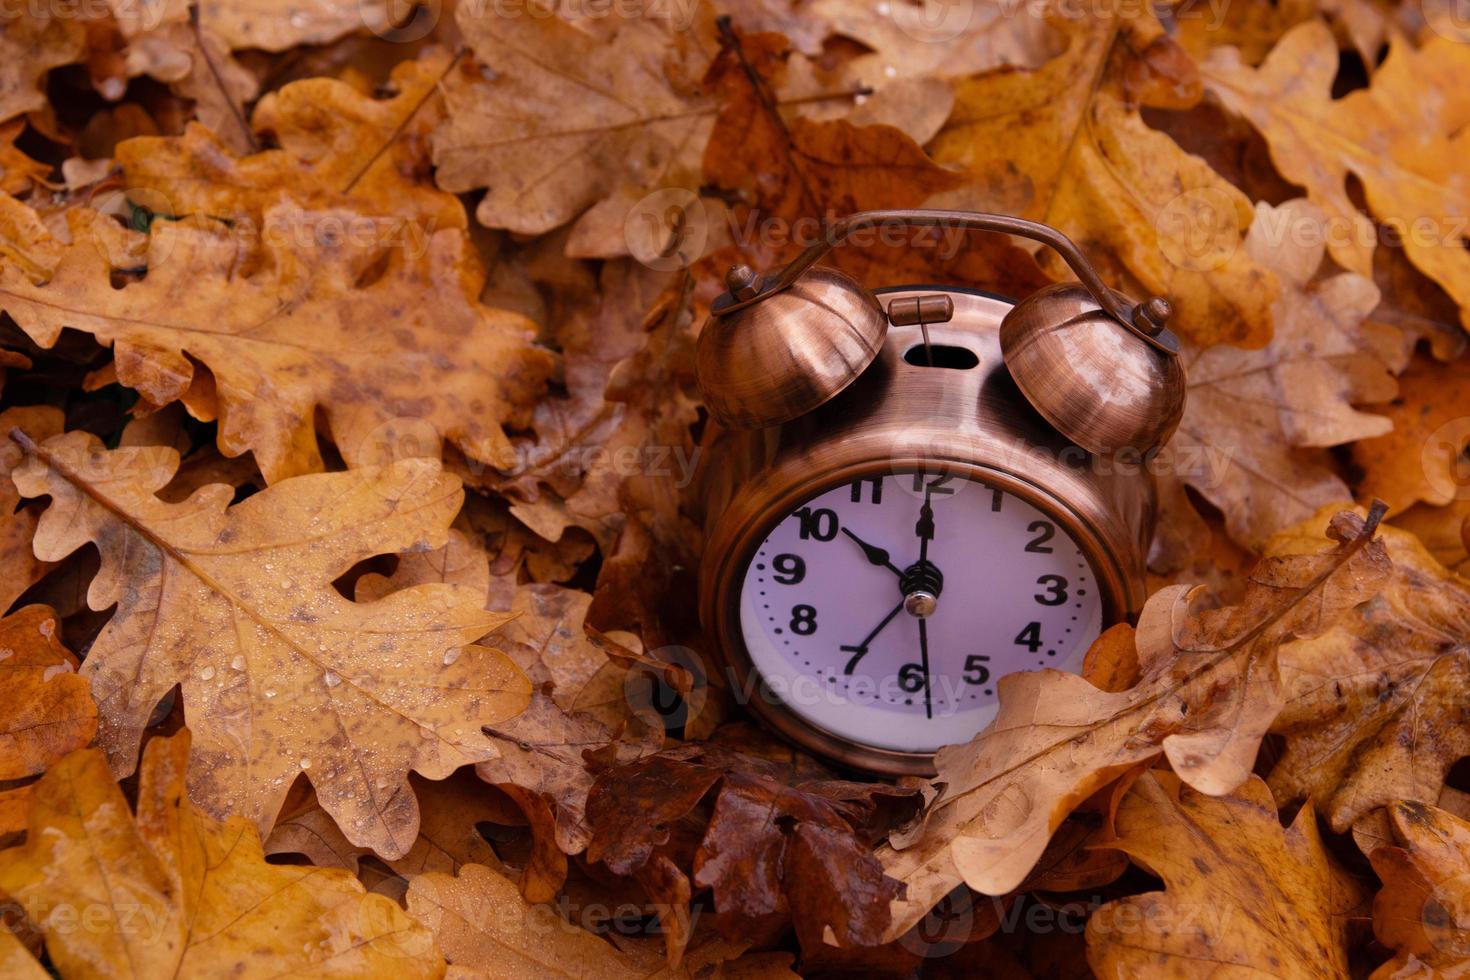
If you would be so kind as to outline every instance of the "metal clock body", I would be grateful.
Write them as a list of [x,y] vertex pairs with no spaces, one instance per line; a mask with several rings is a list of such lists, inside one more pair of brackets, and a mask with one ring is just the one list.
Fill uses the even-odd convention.
[[1006,673],[1045,665],[1074,670],[1101,627],[1135,616],[1143,600],[1143,569],[1155,506],[1154,485],[1140,455],[1090,453],[1061,435],[1019,390],[1002,356],[1000,327],[1016,305],[998,297],[955,289],[904,287],[877,292],[891,311],[907,299],[953,303],[948,322],[892,326],[873,360],[852,383],[817,408],[777,425],[730,429],[711,424],[697,489],[708,532],[700,582],[700,616],[739,697],[769,725],[803,747],[847,765],[890,774],[930,774],[934,748],[971,738],[995,713],[997,680]]

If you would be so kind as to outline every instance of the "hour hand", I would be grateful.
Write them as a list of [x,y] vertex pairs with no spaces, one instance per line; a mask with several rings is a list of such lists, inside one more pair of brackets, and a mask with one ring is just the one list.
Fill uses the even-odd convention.
[[884,549],[864,541],[847,528],[843,527],[842,532],[854,541],[862,550],[867,561],[873,565],[890,569],[894,574],[901,575],[901,571],[892,563],[889,553]]

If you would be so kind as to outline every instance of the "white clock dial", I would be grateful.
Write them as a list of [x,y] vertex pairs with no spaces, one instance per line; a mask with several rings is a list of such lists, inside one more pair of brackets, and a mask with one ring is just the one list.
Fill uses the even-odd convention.
[[793,712],[834,735],[871,746],[909,752],[931,752],[941,746],[968,740],[997,712],[996,681],[1009,672],[1047,667],[1075,671],[1101,627],[1102,601],[1096,575],[1078,545],[1055,519],[1016,495],[953,475],[898,473],[839,485],[813,498],[780,521],[760,544],[745,571],[740,599],[741,629],[750,658],[769,690]]

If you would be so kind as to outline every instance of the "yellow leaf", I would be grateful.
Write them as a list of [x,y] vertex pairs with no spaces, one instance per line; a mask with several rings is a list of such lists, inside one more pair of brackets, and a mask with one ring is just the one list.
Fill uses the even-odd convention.
[[1302,809],[1288,828],[1281,828],[1271,795],[1262,781],[1253,776],[1232,796],[1213,799],[1185,786],[1171,773],[1154,771],[1142,776],[1120,806],[1115,822],[1121,839],[1109,846],[1125,851],[1135,862],[1164,881],[1167,891],[1140,894],[1104,905],[1091,914],[1087,927],[1088,963],[1103,980],[1207,975],[1219,978],[1348,976],[1347,915],[1365,898],[1362,887],[1337,867],[1322,844],[1310,805]]
[[[930,148],[937,162],[962,166],[972,185],[942,198],[946,204],[1015,214],[1054,225],[1078,241],[1097,262],[1116,256],[1115,278],[1130,276],[1142,289],[1168,297],[1175,305],[1174,329],[1199,345],[1228,342],[1258,348],[1271,337],[1271,306],[1278,290],[1274,277],[1237,247],[1252,219],[1250,200],[1206,165],[1144,122],[1127,83],[1134,75],[1155,71],[1162,77],[1186,76],[1177,86],[1188,90],[1192,65],[1177,45],[1160,35],[1151,17],[1132,21],[1117,17],[1066,19],[1067,50],[1035,71],[997,70],[956,83],[957,108]],[[1171,105],[1182,96],[1172,89],[1152,101]]]
[[361,558],[441,546],[463,495],[458,483],[430,459],[405,460],[387,467],[295,478],[230,507],[230,485],[203,486],[182,503],[168,503],[154,495],[172,476],[179,460],[172,448],[134,447],[108,452],[89,434],[72,433],[46,441],[15,478],[24,495],[52,497],[34,539],[38,555],[58,560],[90,541],[97,544],[103,564],[87,595],[93,609],[118,608],[94,642],[82,669],[100,706],[102,742],[117,773],[129,773],[154,707],[177,683],[194,736],[190,794],[211,815],[241,814],[268,831],[296,775],[305,775],[348,839],[391,859],[405,854],[417,836],[419,816],[407,771],[442,779],[460,766],[498,754],[480,727],[516,715],[529,701],[528,681],[499,651],[467,645],[507,618],[482,609],[483,595],[452,584],[420,584],[371,603],[350,603],[330,584]]
[[1331,233],[1328,243],[1332,258],[1348,270],[1370,277],[1377,234],[1369,217],[1359,212],[1347,189],[1350,174],[1361,182],[1368,209],[1393,234],[1411,261],[1460,304],[1462,324],[1470,329],[1470,252],[1465,247],[1470,209],[1470,176],[1462,164],[1470,150],[1470,91],[1463,81],[1470,68],[1470,47],[1431,33],[1418,50],[1405,39],[1395,40],[1368,87],[1332,100],[1331,87],[1338,70],[1338,45],[1329,27],[1314,19],[1288,31],[1258,70],[1243,65],[1234,49],[1218,48],[1200,68],[1208,89],[1229,110],[1249,120],[1267,141],[1276,167],[1328,213]]
[[222,823],[203,814],[186,798],[184,771],[190,737],[185,733],[149,742],[140,774],[137,811],[134,818],[100,751],[84,749],[67,757],[37,783],[30,804],[26,844],[0,853],[0,885],[44,934],[51,963],[65,977],[230,977],[295,973],[325,976],[391,975],[404,978],[443,976],[443,963],[431,935],[387,898],[366,894],[361,884],[344,870],[266,864],[255,829],[238,816]]
[[31,604],[0,620],[0,675],[6,709],[0,717],[0,779],[17,779],[39,774],[67,753],[90,743],[97,729],[97,711],[86,681],[76,674],[77,660],[60,642],[58,620],[51,608]]
[[1462,975],[1470,956],[1470,832],[1470,823],[1444,810],[1417,802],[1399,801],[1388,807],[1389,825],[1398,846],[1377,847],[1370,854],[1372,866],[1384,883],[1373,905],[1374,931],[1381,942],[1395,950],[1396,956],[1373,973],[1374,980],[1414,976],[1452,977]]

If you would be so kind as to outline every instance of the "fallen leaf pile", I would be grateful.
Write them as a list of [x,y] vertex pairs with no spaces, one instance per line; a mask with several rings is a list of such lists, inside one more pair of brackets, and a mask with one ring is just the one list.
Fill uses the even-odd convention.
[[[5,976],[765,977],[1470,977],[1470,578],[1470,33],[1448,3],[1342,0],[1139,5],[839,0],[427,3],[104,2],[11,5],[0,13],[0,757],[0,969]],[[756,726],[727,682],[695,612],[705,524],[696,473],[718,431],[705,416],[694,374],[694,344],[731,264],[772,269],[850,212],[916,207],[1001,211],[1060,228],[1121,293],[1169,297],[1189,393],[1177,436],[1149,465],[1160,499],[1142,614],[1102,633],[1079,674],[1045,669],[997,677],[998,715],[969,742],[940,749],[934,778],[886,779],[832,768]],[[1056,257],[1001,235],[912,233],[844,247],[828,259],[870,287],[935,282],[1022,298],[1070,274]]]

